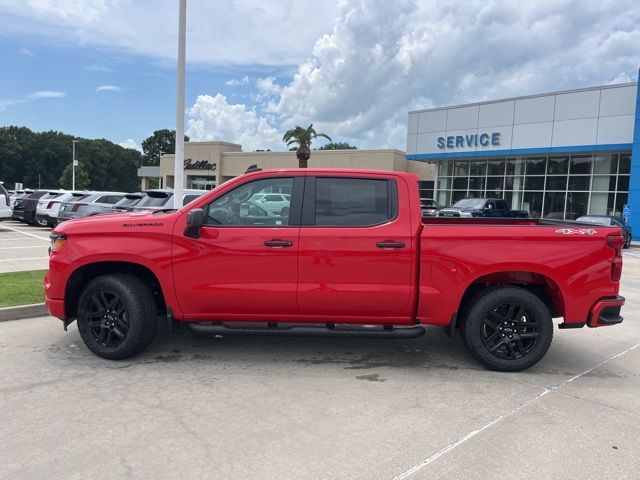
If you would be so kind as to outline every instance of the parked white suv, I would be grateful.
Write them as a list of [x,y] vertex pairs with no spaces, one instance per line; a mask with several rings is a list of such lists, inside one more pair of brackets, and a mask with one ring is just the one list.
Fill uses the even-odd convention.
[[12,215],[12,211],[10,205],[10,197],[8,193],[0,181],[0,220],[11,219]]
[[289,211],[291,201],[291,197],[289,194],[275,193],[255,193],[249,200],[259,205],[269,212],[278,215],[287,215]]
[[73,193],[62,190],[54,191],[52,190],[44,196],[39,199],[36,209],[35,221],[37,225],[53,227],[57,224],[57,218],[61,203],[66,201],[72,197]]

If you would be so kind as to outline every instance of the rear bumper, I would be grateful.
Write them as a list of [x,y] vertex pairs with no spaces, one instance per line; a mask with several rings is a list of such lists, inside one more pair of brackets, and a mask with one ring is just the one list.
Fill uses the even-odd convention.
[[40,221],[46,221],[47,224],[55,226],[57,222],[57,218],[51,216],[47,214],[36,214],[35,218],[36,222],[36,223]]
[[621,296],[616,296],[618,297],[600,299],[591,308],[587,322],[588,326],[593,328],[597,327],[615,325],[623,322],[623,318],[620,314],[621,308],[625,302],[625,298]]

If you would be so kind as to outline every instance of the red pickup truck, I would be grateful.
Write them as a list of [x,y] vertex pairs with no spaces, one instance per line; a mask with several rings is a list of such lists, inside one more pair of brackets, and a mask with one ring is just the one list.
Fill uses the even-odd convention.
[[417,337],[424,333],[423,325],[440,325],[450,334],[458,329],[469,352],[487,368],[508,371],[524,370],[539,361],[549,348],[553,333],[552,317],[563,317],[560,328],[595,327],[620,323],[624,299],[618,295],[624,242],[620,228],[534,219],[462,218],[422,218],[416,175],[385,171],[322,169],[254,171],[227,182],[179,210],[102,215],[59,224],[51,234],[50,268],[45,278],[45,296],[49,312],[67,325],[76,319],[82,339],[95,354],[110,359],[122,359],[140,352],[152,342],[159,320],[173,326],[184,322],[196,334],[338,335],[391,338]]

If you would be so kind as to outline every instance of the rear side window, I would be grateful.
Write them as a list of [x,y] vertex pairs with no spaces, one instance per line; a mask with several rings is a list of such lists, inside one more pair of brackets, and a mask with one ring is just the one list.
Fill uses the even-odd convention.
[[325,178],[319,177],[316,181],[315,210],[315,225],[322,226],[371,226],[383,223],[395,217],[395,188],[395,183],[384,180],[356,178]]

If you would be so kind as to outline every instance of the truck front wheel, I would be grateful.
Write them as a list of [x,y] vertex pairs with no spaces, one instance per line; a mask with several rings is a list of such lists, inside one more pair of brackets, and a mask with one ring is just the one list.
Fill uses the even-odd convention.
[[537,296],[524,288],[511,286],[503,286],[487,289],[478,293],[472,300],[463,321],[461,331],[463,342],[473,357],[489,369],[503,371],[521,371],[533,366],[545,355],[550,346],[553,335],[553,324],[549,310]]
[[114,360],[127,358],[140,352],[150,344],[155,334],[157,325],[157,308],[153,297],[148,287],[136,277],[124,274],[110,274],[95,278],[88,283],[79,298],[77,321],[80,334],[85,344],[92,352],[101,357]]

